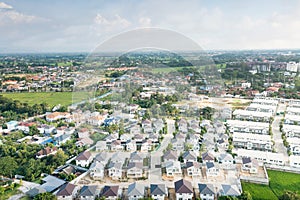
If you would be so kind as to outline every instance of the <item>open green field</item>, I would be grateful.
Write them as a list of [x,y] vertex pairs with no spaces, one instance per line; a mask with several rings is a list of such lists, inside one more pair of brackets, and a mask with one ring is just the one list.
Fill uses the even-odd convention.
[[300,174],[296,174],[287,172],[283,172],[271,170],[268,170],[268,173],[270,182],[269,186],[243,182],[242,184],[243,190],[243,191],[247,191],[251,193],[253,200],[257,200],[259,199],[263,200],[276,199],[283,194],[285,190],[296,191],[300,194]]
[[270,188],[270,187],[266,185],[262,185],[251,183],[242,182],[242,185],[243,191],[247,191],[251,193],[253,200],[259,200],[257,199],[266,200],[277,199],[277,197]]
[[44,103],[44,102],[50,105],[50,106],[54,106],[60,104],[66,106],[66,105],[70,105],[72,102],[72,92],[32,92],[30,93],[1,93],[0,95],[4,95],[3,96],[14,100],[18,100],[21,102],[27,103],[30,105]]

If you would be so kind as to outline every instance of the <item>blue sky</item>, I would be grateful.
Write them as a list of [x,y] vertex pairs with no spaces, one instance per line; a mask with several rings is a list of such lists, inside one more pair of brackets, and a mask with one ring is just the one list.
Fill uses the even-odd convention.
[[300,1],[268,0],[261,1],[255,0],[251,1],[247,0],[210,0],[204,1],[198,0],[180,1],[172,0],[154,1],[146,0],[130,0],[126,1],[114,0],[103,1],[99,0],[25,0],[0,0],[0,53],[17,52],[89,52],[109,38],[122,32],[144,27],[156,27],[176,31],[194,40],[204,49],[263,49],[286,48],[300,48]]

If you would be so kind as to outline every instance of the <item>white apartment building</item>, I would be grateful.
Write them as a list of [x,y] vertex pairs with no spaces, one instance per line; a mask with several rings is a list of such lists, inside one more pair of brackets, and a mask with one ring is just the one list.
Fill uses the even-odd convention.
[[236,153],[237,153],[238,156],[243,157],[248,157],[257,159],[257,160],[262,162],[266,164],[276,165],[283,166],[285,163],[285,158],[283,154],[281,153],[277,153],[267,152],[252,150],[242,149],[238,149]]
[[242,120],[247,120],[263,122],[269,122],[271,120],[272,114],[273,113],[267,112],[261,112],[245,110],[238,109],[233,112],[233,116],[235,119]]
[[288,137],[294,138],[292,137],[300,138],[300,126],[287,124],[284,124],[282,129],[283,133],[287,136],[286,137],[290,138]]
[[228,120],[227,122],[230,132],[251,133],[257,134],[268,135],[269,133],[269,123],[259,122],[246,121],[234,120]]
[[234,133],[233,134],[233,145],[237,148],[241,148],[257,150],[270,151],[272,151],[273,143],[270,135],[262,135],[258,134],[240,133],[236,132]]

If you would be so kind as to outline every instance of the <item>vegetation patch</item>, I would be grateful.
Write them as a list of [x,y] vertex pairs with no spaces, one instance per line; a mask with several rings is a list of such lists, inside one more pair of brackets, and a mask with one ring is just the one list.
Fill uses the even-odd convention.
[[270,182],[269,186],[265,185],[256,184],[252,183],[242,182],[243,191],[249,191],[252,196],[253,200],[260,200],[277,199],[283,195],[286,191],[290,191],[299,193],[300,191],[300,174],[270,170],[268,170],[268,173]]

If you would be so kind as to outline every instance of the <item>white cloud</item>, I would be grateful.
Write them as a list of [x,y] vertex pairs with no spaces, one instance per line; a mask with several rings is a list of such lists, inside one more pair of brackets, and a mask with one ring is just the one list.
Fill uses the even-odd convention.
[[35,16],[31,15],[26,15],[13,10],[12,11],[0,12],[0,24],[3,24],[8,22],[19,23],[27,23],[34,22],[32,21],[39,19]]
[[150,27],[152,24],[152,22],[150,18],[148,17],[142,17],[140,18],[139,19],[139,25],[142,27]]
[[13,9],[13,7],[12,6],[7,4],[3,2],[0,2],[0,9]]
[[123,18],[119,15],[117,14],[111,19],[109,19],[105,17],[100,14],[97,14],[95,18],[94,17],[94,21],[97,25],[101,25],[109,27],[119,26],[124,28],[126,27],[128,27],[132,24],[127,19]]

